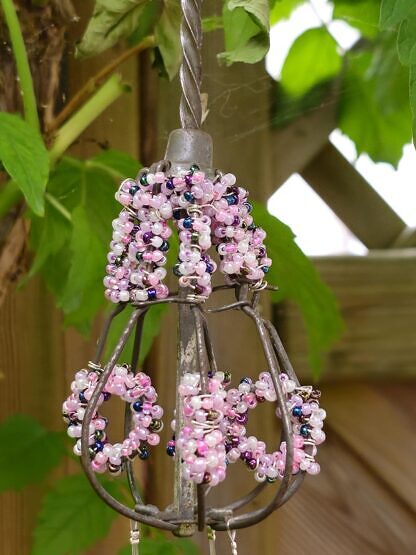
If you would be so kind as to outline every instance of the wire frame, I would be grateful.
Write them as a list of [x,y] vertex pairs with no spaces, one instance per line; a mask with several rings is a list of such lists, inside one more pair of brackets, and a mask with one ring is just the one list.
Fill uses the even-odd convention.
[[[214,292],[223,289],[234,290],[235,301],[218,307],[208,308],[187,289],[161,300],[134,303],[134,310],[101,374],[96,388],[87,406],[82,426],[81,447],[83,468],[93,488],[105,503],[124,516],[147,525],[170,531],[179,536],[188,536],[208,526],[217,531],[245,528],[259,523],[289,500],[302,483],[304,471],[292,476],[293,448],[293,437],[291,431],[290,414],[278,374],[284,372],[299,385],[298,381],[280,338],[273,324],[262,317],[258,309],[260,291],[251,292],[248,284],[233,284],[214,288]],[[274,485],[260,483],[244,496],[223,507],[211,507],[207,502],[208,486],[200,483],[195,487],[191,481],[184,481],[179,454],[175,456],[175,467],[174,503],[165,510],[145,503],[140,495],[131,461],[126,462],[127,477],[132,498],[131,506],[125,505],[113,497],[100,483],[91,465],[89,450],[89,427],[98,406],[99,398],[130,336],[135,335],[131,364],[132,371],[137,372],[142,333],[146,316],[153,305],[163,303],[179,305],[179,353],[191,334],[196,338],[196,349],[193,372],[200,373],[202,390],[206,387],[209,372],[218,370],[207,319],[208,314],[236,310],[252,320],[260,339],[268,370],[271,375],[281,416],[282,426],[280,441],[286,441],[287,455],[283,479]],[[117,306],[108,318],[97,346],[93,363],[99,365],[113,320],[127,307],[126,303]],[[244,508],[256,498],[266,487],[276,487],[276,491],[270,502],[255,510],[244,512]],[[126,402],[124,429],[127,436],[131,428],[131,410]],[[177,380],[189,369],[184,367],[179,357]],[[176,418],[177,426],[181,425],[180,418]]]

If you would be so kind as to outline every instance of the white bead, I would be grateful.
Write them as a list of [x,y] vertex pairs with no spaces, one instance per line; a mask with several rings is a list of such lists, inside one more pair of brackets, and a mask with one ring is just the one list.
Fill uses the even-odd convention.
[[146,290],[144,290],[138,289],[140,290],[136,290],[134,294],[136,300],[139,301],[144,301],[148,300],[148,295]]
[[284,382],[283,381],[283,386],[286,392],[286,393],[290,393],[294,391],[296,389],[296,385],[295,381],[289,379]]
[[125,302],[129,301],[130,297],[129,291],[123,290],[119,292],[119,299],[121,302]]

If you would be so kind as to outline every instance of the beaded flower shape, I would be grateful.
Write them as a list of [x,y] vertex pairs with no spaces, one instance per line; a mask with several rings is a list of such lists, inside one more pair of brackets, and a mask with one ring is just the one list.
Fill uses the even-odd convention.
[[[122,443],[109,443],[106,431],[108,419],[97,412],[93,416],[89,431],[89,449],[92,469],[101,474],[107,470],[114,475],[119,475],[123,469],[127,460],[133,460],[137,457],[145,461],[150,455],[150,446],[157,446],[160,441],[159,433],[163,428],[162,418],[164,410],[157,403],[157,394],[149,376],[141,371],[133,375],[128,365],[116,365],[113,370],[98,401],[98,407],[113,396],[117,396],[129,404],[132,412],[132,429]],[[68,426],[67,433],[70,437],[77,439],[73,450],[76,455],[81,456],[81,433],[82,423],[87,405],[95,390],[102,371],[99,366],[91,364],[90,369],[83,369],[77,372],[71,386],[72,393],[63,404],[63,417]]]
[[[255,382],[250,378],[243,378],[237,388],[226,389],[230,382],[230,373],[216,372],[208,381],[206,394],[202,391],[199,374],[188,373],[183,376],[179,389],[179,393],[183,400],[183,416],[185,424],[176,441],[172,439],[168,444],[167,451],[172,457],[177,449],[185,469],[185,476],[196,483],[208,483],[213,487],[225,479],[227,466],[241,459],[254,474],[256,481],[261,482],[265,481],[272,482],[283,478],[286,462],[286,443],[282,442],[278,450],[268,453],[266,443],[253,436],[247,436],[246,426],[249,419],[249,412],[265,401],[276,402],[277,398],[275,388],[269,372],[263,372]],[[285,396],[285,401],[291,416],[291,430],[294,446],[292,474],[296,474],[301,470],[311,474],[318,474],[321,469],[315,459],[318,445],[324,442],[325,434],[322,429],[326,413],[319,405],[320,392],[309,386],[299,386],[282,372],[279,376]],[[280,416],[280,409],[276,408],[276,415]],[[171,427],[175,427],[174,420]]]
[[180,287],[191,287],[197,295],[209,296],[211,289],[211,276],[216,270],[217,266],[208,253],[212,245],[216,246],[220,261],[220,269],[230,281],[244,280],[254,284],[260,284],[272,263],[263,244],[266,234],[261,228],[256,227],[251,216],[252,206],[248,201],[248,191],[236,185],[236,178],[231,174],[218,174],[212,179],[195,165],[188,170],[180,171],[177,175],[167,172],[142,172],[137,180],[125,179],[115,197],[123,206],[118,218],[113,221],[113,233],[104,282],[106,297],[113,302],[138,302],[166,298],[170,292],[165,284],[167,255],[170,247],[168,240],[172,233],[169,222],[174,221],[179,235],[179,258],[173,270],[178,277]]

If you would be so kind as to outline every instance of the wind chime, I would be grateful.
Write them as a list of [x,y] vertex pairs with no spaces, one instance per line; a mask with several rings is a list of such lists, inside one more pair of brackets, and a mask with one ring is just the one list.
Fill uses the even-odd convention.
[[[123,206],[119,215],[113,222],[113,233],[104,281],[106,298],[116,305],[103,330],[94,359],[75,375],[70,394],[63,406],[68,435],[76,440],[74,452],[81,457],[84,470],[92,486],[105,503],[132,521],[130,541],[133,555],[138,553],[140,537],[138,523],[169,531],[178,536],[188,536],[207,528],[211,554],[215,552],[215,531],[228,531],[232,553],[237,555],[236,530],[257,524],[285,503],[296,492],[306,473],[317,474],[320,469],[315,459],[317,448],[326,438],[322,429],[325,412],[319,405],[320,393],[311,386],[300,386],[274,325],[262,317],[257,307],[262,290],[271,289],[264,279],[272,263],[266,252],[264,231],[254,223],[247,191],[237,185],[234,175],[213,170],[211,137],[200,129],[202,117],[200,92],[201,76],[201,0],[182,0],[183,20],[181,31],[183,58],[180,74],[182,93],[180,108],[181,129],[173,131],[169,138],[165,160],[141,170],[137,178],[122,181],[115,199]],[[178,356],[175,417],[171,422],[173,436],[165,449],[175,465],[173,503],[165,510],[144,503],[139,493],[132,463],[135,458],[148,459],[152,447],[159,445],[164,415],[150,377],[137,369],[142,331],[147,311],[159,303],[177,303],[179,316]],[[233,384],[231,374],[218,369],[207,323],[207,313],[237,310],[252,320],[260,338],[267,366],[260,375]],[[254,479],[254,487],[248,494],[223,507],[210,507],[208,493],[226,478],[229,465],[239,461],[246,465]],[[277,450],[269,450],[265,443],[247,434],[246,426],[251,411],[262,401],[276,404],[276,415],[281,421],[281,437]],[[125,439],[119,443],[112,443],[107,435],[108,420],[99,412],[107,400],[117,395],[125,402]],[[132,507],[124,505],[103,488],[96,475],[105,472],[117,476],[126,471],[132,497]],[[134,310],[108,362],[103,366],[101,359],[112,322],[130,303]],[[172,270],[179,282],[178,293],[171,292],[164,283],[171,231],[170,222],[179,234],[179,259]],[[207,308],[206,300],[220,288],[234,291],[236,301],[224,306]],[[276,487],[273,497],[265,506],[248,512],[243,511],[266,487]],[[218,268],[208,251],[216,247],[219,269],[225,277],[225,285],[212,288],[210,279]],[[120,362],[124,347],[132,333],[134,337],[133,355],[129,364]]]

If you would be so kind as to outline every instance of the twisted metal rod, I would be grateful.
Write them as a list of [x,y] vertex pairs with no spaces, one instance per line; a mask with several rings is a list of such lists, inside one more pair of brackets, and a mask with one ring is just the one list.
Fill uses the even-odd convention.
[[183,129],[200,129],[202,121],[202,108],[200,90],[202,78],[202,60],[201,56],[202,40],[202,27],[201,12],[202,0],[181,0],[181,4],[183,15],[183,19],[181,27],[180,37],[183,54],[182,64],[180,70],[180,82],[182,91],[182,95],[180,103],[180,115],[181,125]]

